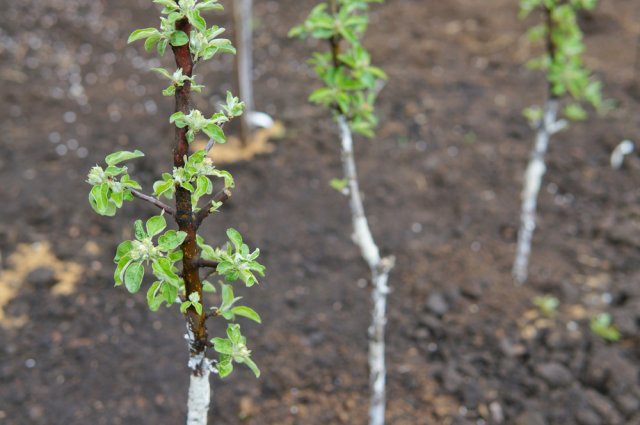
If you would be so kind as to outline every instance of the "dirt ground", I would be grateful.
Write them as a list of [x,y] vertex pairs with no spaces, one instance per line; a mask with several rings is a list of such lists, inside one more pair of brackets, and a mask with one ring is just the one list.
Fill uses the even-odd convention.
[[[533,135],[520,111],[545,97],[543,77],[522,65],[530,53],[514,0],[390,0],[375,7],[367,42],[375,60],[391,77],[379,100],[380,133],[376,141],[357,140],[356,152],[371,225],[384,253],[394,253],[398,264],[391,277],[388,334],[388,421],[390,425],[504,424],[527,425],[640,425],[640,158],[633,154],[618,172],[609,168],[609,152],[625,138],[640,139],[640,90],[634,86],[634,52],[640,28],[640,7],[635,0],[604,0],[596,13],[583,17],[589,48],[586,60],[604,82],[606,95],[619,103],[607,117],[594,116],[553,138],[540,206],[529,284],[516,289],[510,277],[523,172]],[[159,95],[164,83],[146,70],[160,62],[125,41],[131,29],[156,25],[157,13],[148,0],[0,0],[0,182],[0,309],[0,423],[9,425],[168,424],[183,423],[188,380],[183,320],[175,309],[149,313],[143,294],[132,296],[112,286],[113,252],[119,240],[130,235],[132,219],[156,213],[146,205],[129,203],[115,219],[96,216],[87,203],[86,171],[115,148],[140,149],[148,155],[131,172],[148,187],[170,164],[172,101]],[[226,227],[238,227],[252,246],[260,246],[269,273],[260,286],[241,295],[263,315],[263,326],[243,325],[263,376],[257,381],[244,369],[224,381],[215,378],[210,423],[263,425],[366,424],[367,401],[366,332],[369,316],[368,270],[349,238],[350,224],[346,200],[327,183],[341,174],[337,131],[326,112],[305,102],[315,83],[306,59],[315,45],[286,39],[287,29],[304,18],[316,1],[309,0],[256,1],[256,104],[285,124],[288,131],[273,153],[227,167],[237,179],[233,201],[203,229],[208,240],[222,242]],[[198,105],[210,111],[231,84],[232,57],[197,69],[208,89]],[[624,338],[608,344],[589,330],[589,318],[602,310],[611,313]],[[541,294],[552,294],[562,302],[555,317],[543,317],[531,301]],[[224,26],[229,14],[217,15]]]

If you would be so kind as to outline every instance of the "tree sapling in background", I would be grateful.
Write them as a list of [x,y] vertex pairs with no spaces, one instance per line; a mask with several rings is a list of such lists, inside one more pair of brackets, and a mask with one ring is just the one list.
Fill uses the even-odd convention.
[[378,83],[387,77],[383,71],[371,65],[371,56],[359,41],[368,26],[368,3],[381,3],[383,0],[332,0],[317,5],[303,24],[292,29],[289,36],[312,37],[328,41],[330,51],[322,53],[314,53],[311,62],[324,86],[311,94],[310,101],[328,108],[332,111],[340,129],[344,180],[333,180],[332,186],[349,196],[354,230],[353,240],[359,247],[363,257],[371,269],[373,288],[372,296],[373,302],[372,323],[369,330],[370,401],[369,416],[370,425],[384,425],[386,375],[384,329],[386,322],[386,301],[389,290],[387,278],[394,265],[393,257],[381,258],[378,248],[372,236],[365,213],[360,193],[353,148],[352,131],[371,138],[375,135],[374,130],[378,121],[374,113],[374,104],[378,90]]
[[[522,200],[521,220],[518,236],[516,256],[512,272],[516,283],[521,284],[527,280],[532,238],[536,223],[537,200],[543,177],[546,171],[545,158],[551,136],[568,127],[568,121],[585,120],[588,114],[581,104],[588,103],[600,112],[606,108],[601,95],[602,84],[591,77],[591,71],[585,67],[582,57],[584,51],[583,34],[577,22],[577,13],[581,10],[593,10],[598,0],[520,0],[520,18],[528,17],[532,12],[540,12],[543,22],[530,28],[529,35],[531,41],[544,41],[545,51],[542,56],[529,62],[529,66],[534,69],[540,69],[545,72],[548,85],[548,95],[543,107],[530,107],[525,110],[525,115],[537,131],[535,142],[526,172]],[[567,99],[560,114],[560,102]],[[558,120],[558,115],[564,116]]]
[[[225,30],[216,26],[208,27],[201,13],[224,8],[215,0],[152,0],[163,7],[160,27],[135,30],[129,38],[129,43],[142,39],[147,50],[155,49],[161,57],[169,47],[174,55],[177,68],[174,72],[163,68],[154,69],[159,75],[168,79],[169,85],[162,94],[175,97],[176,112],[168,119],[175,127],[173,154],[174,168],[153,184],[153,196],[144,194],[140,184],[131,178],[124,162],[144,156],[140,151],[119,151],[105,157],[106,167],[96,166],[89,173],[88,182],[92,185],[89,200],[94,210],[101,215],[114,216],[123,203],[137,198],[148,202],[161,210],[160,214],[145,221],[137,220],[134,226],[135,239],[122,242],[118,247],[114,260],[117,265],[114,276],[116,286],[124,285],[129,292],[136,293],[142,288],[145,271],[150,270],[155,279],[146,289],[149,308],[153,311],[176,304],[186,318],[189,353],[190,384],[188,399],[187,425],[206,424],[210,399],[209,374],[213,371],[223,378],[232,372],[234,362],[246,365],[259,377],[259,371],[252,358],[238,324],[227,323],[226,338],[209,338],[206,319],[221,318],[232,323],[240,315],[260,323],[260,316],[249,307],[236,305],[240,298],[235,297],[230,283],[240,281],[249,287],[257,283],[256,275],[264,275],[264,267],[256,261],[260,250],[251,251],[235,229],[227,229],[228,242],[226,248],[215,248],[207,244],[199,233],[200,225],[230,197],[234,182],[230,174],[215,167],[207,154],[215,144],[225,143],[224,124],[243,113],[243,103],[229,93],[221,110],[208,117],[192,107],[191,92],[200,92],[203,87],[195,82],[194,67],[202,62],[222,53],[236,53],[230,41],[219,37]],[[209,276],[216,274],[228,282],[220,284],[221,304],[207,309],[204,293],[215,291],[214,286],[200,276],[202,272]],[[190,145],[200,131],[211,139],[205,149],[190,153]],[[216,178],[223,182],[223,188],[216,193],[211,178]],[[219,354],[217,360],[208,360],[207,351],[210,347]],[[177,224],[177,230],[167,230],[167,216]],[[175,206],[171,206],[161,198],[175,199]]]

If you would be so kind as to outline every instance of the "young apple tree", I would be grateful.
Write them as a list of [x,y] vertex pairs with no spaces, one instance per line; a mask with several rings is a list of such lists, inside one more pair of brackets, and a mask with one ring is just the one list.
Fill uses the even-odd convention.
[[[582,104],[591,104],[598,112],[606,108],[601,95],[602,84],[593,78],[591,71],[583,64],[582,55],[585,49],[582,32],[578,24],[577,15],[580,10],[593,10],[598,0],[520,0],[520,17],[524,18],[535,12],[539,12],[542,22],[529,29],[529,36],[532,41],[540,41],[544,43],[545,51],[543,55],[530,61],[529,66],[534,69],[539,69],[545,72],[548,85],[548,95],[543,107],[536,106],[525,109],[525,115],[537,132],[534,146],[531,152],[522,194],[521,224],[518,234],[517,250],[512,272],[516,283],[523,284],[527,279],[532,238],[536,223],[537,200],[543,177],[546,171],[545,158],[551,136],[568,127],[569,121],[585,120],[588,115]],[[560,112],[560,103],[564,103]]]
[[[169,306],[177,305],[186,320],[189,353],[190,385],[188,397],[188,425],[206,424],[210,399],[210,371],[223,378],[232,372],[234,363],[246,364],[258,377],[260,372],[252,358],[236,319],[239,315],[260,322],[260,316],[249,307],[236,305],[240,298],[235,296],[231,283],[239,281],[248,287],[258,283],[256,275],[264,276],[264,267],[256,261],[260,250],[251,251],[236,230],[228,229],[226,233],[229,240],[225,247],[217,248],[207,245],[199,232],[200,226],[229,199],[235,181],[228,172],[216,168],[206,154],[218,143],[225,143],[224,124],[243,113],[243,103],[229,93],[222,108],[209,117],[192,107],[191,92],[200,92],[203,86],[196,83],[194,69],[198,64],[219,54],[236,52],[228,39],[218,38],[225,30],[216,26],[209,27],[202,16],[203,12],[223,9],[217,0],[152,0],[163,7],[160,27],[133,31],[128,41],[144,40],[146,50],[155,49],[161,57],[170,47],[178,67],[174,70],[159,68],[153,70],[169,81],[163,95],[175,97],[175,112],[168,120],[176,127],[173,148],[173,168],[153,184],[153,196],[144,194],[140,184],[131,178],[127,167],[123,163],[144,156],[139,150],[114,152],[105,158],[106,166],[95,166],[90,171],[87,182],[93,186],[89,196],[90,204],[97,213],[106,216],[114,216],[123,203],[137,198],[147,202],[160,210],[160,214],[143,221],[135,220],[134,239],[124,241],[118,246],[114,260],[117,265],[114,276],[116,286],[123,285],[132,294],[141,290],[146,272],[153,276],[146,288],[148,307],[154,312],[163,305]],[[204,278],[217,275],[228,283],[220,283],[220,304],[206,307],[205,292],[215,292],[215,287]],[[227,320],[226,338],[209,338],[206,320],[215,318]],[[190,145],[200,131],[211,139],[204,150],[190,152]],[[210,360],[206,355],[209,347],[218,353],[218,359]],[[221,181],[222,188],[214,194],[213,178]],[[172,219],[178,229],[167,229],[167,218]],[[173,207],[163,199],[175,200]]]
[[353,241],[359,246],[362,256],[369,266],[372,274],[373,290],[372,294],[373,304],[372,323],[369,329],[370,402],[369,417],[370,425],[384,425],[386,375],[384,329],[386,322],[386,306],[389,274],[394,265],[394,257],[382,258],[370,230],[361,198],[354,157],[352,132],[373,138],[377,120],[374,111],[374,103],[379,90],[378,83],[387,77],[382,70],[372,65],[370,55],[359,41],[368,26],[368,3],[381,3],[383,0],[331,0],[317,5],[303,24],[292,29],[289,36],[305,37],[309,36],[328,41],[329,52],[315,53],[311,62],[324,86],[311,94],[310,101],[326,107],[332,111],[340,129],[344,180],[333,180],[332,185],[349,196],[353,228]]

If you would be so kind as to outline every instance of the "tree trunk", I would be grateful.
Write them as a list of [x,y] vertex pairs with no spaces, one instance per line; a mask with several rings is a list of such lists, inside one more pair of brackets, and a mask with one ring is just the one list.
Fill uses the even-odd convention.
[[531,153],[525,176],[524,188],[522,194],[521,220],[518,238],[516,255],[512,273],[517,284],[522,284],[526,282],[528,275],[528,268],[533,235],[536,225],[536,217],[537,201],[543,177],[546,171],[545,158],[551,135],[557,131],[558,124],[556,120],[558,105],[558,101],[550,98],[545,104],[543,117],[537,131],[535,143]]
[[345,117],[341,114],[338,119],[341,136],[342,158],[344,174],[348,184],[354,232],[352,236],[354,243],[359,246],[362,256],[371,269],[373,289],[372,296],[373,304],[372,323],[369,329],[369,348],[370,394],[369,425],[383,425],[385,412],[385,388],[386,380],[384,331],[386,323],[386,305],[389,288],[387,284],[389,274],[394,265],[394,257],[381,258],[369,227],[361,197],[358,183],[356,166],[354,158],[352,133]]

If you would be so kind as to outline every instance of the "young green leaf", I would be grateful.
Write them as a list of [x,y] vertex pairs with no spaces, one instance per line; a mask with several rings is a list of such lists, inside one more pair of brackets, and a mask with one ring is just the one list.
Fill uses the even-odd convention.
[[262,323],[259,314],[252,309],[248,307],[244,306],[239,306],[235,307],[233,307],[230,311],[235,315],[242,316],[254,321],[258,323]]
[[166,220],[163,215],[158,215],[160,216],[155,216],[150,218],[146,223],[146,227],[148,236],[152,237],[157,235],[165,229],[167,225]]
[[138,150],[132,152],[128,151],[121,151],[113,153],[109,155],[105,158],[105,162],[110,166],[113,166],[125,161],[136,158],[143,157],[145,154]]
[[140,289],[144,274],[144,267],[142,262],[135,262],[128,267],[125,272],[124,278],[124,282],[127,289],[130,293],[137,293]]

